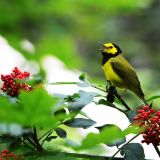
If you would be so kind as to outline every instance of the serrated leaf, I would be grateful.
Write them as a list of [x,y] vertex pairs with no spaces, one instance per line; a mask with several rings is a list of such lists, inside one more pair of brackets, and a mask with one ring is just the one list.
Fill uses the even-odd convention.
[[72,120],[67,120],[64,124],[70,127],[77,128],[84,128],[85,129],[90,127],[93,126],[96,122],[90,119],[78,118],[76,118]]
[[37,88],[39,89],[35,89],[31,92],[28,92],[22,91],[19,96],[19,101],[21,102],[16,103],[12,103],[8,101],[6,97],[0,97],[0,121],[3,123],[13,124],[13,123],[27,126],[31,126],[33,125],[42,127],[44,127],[42,128],[56,125],[58,122],[52,115],[52,110],[56,105],[58,101],[58,99],[54,97],[50,96],[44,88]]
[[70,112],[75,111],[79,110],[77,111],[79,111],[85,107],[85,106],[93,101],[94,97],[98,96],[100,94],[93,92],[87,92],[80,90],[77,94],[79,95],[76,97],[74,97],[73,102],[68,103],[69,107],[70,108],[68,108]]
[[120,139],[118,136],[117,139],[116,138],[112,141],[108,143],[105,143],[106,145],[110,147],[114,146],[118,146],[126,142],[126,139],[121,129],[117,126],[113,124],[108,124],[98,127],[95,128],[99,129],[100,132],[106,128],[114,128],[114,130],[118,133],[119,131]]
[[67,136],[67,134],[65,130],[61,128],[58,127],[53,130],[55,130],[57,135],[61,138],[66,138]]
[[79,77],[80,80],[83,81],[85,80],[85,73],[82,73]]
[[123,157],[124,155],[125,160],[144,160],[145,158],[144,150],[141,144],[137,143],[131,143],[124,145],[121,150],[120,153]]

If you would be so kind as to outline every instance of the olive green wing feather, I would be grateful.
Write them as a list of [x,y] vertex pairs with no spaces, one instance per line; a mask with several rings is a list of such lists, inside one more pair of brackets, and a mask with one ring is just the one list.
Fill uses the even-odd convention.
[[111,64],[112,68],[121,79],[127,84],[128,88],[129,89],[138,95],[138,96],[143,97],[144,97],[144,95],[141,89],[139,79],[138,81],[138,77],[132,66],[128,63],[128,61],[123,58],[121,59],[116,59],[118,60],[114,59],[115,60],[111,61]]

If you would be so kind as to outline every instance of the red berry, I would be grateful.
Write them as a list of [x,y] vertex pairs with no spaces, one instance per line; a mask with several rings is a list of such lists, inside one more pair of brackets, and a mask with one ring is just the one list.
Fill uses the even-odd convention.
[[2,150],[1,153],[4,154],[8,154],[10,152],[7,150]]
[[[10,75],[1,75],[1,79],[4,83],[2,85],[1,89],[2,91],[7,93],[7,95],[9,95],[13,97],[18,96],[20,92],[21,89],[28,91],[31,91],[32,89],[33,88],[26,83],[22,83],[17,81],[18,80],[23,80],[27,78],[29,78],[30,74],[31,73],[25,72],[22,73],[17,67],[15,67]],[[23,84],[25,84],[25,87],[23,87]]]

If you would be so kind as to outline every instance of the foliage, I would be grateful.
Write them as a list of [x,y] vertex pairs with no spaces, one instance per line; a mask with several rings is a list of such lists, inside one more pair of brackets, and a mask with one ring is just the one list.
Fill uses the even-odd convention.
[[[101,77],[101,71],[97,69],[98,57],[95,53],[98,47],[97,41],[116,41],[132,55],[134,52],[135,61],[132,59],[135,64],[140,67],[148,67],[153,68],[159,72],[158,51],[159,53],[159,23],[158,19],[160,2],[152,0],[138,1],[140,0],[124,0],[123,2],[118,0],[104,0],[100,1],[96,0],[91,1],[79,0],[74,1],[72,0],[48,0],[44,1],[40,0],[16,0],[12,2],[5,0],[0,0],[0,25],[1,35],[5,37],[11,45],[22,53],[27,59],[37,61],[40,66],[43,58],[47,55],[55,56],[62,60],[68,67],[76,68],[80,68],[97,77]],[[16,97],[11,97],[5,93],[1,94],[0,99],[0,149],[8,149],[19,155],[23,155],[27,159],[58,159],[70,160],[75,159],[104,159],[104,157],[93,155],[77,154],[83,150],[91,150],[102,144],[109,146],[116,146],[120,149],[116,151],[120,152],[124,159],[143,159],[146,157],[141,144],[129,143],[145,130],[139,126],[131,124],[137,114],[136,110],[131,110],[122,105],[122,99],[115,98],[115,103],[109,102],[106,98],[106,89],[99,88],[99,86],[89,82],[86,79],[85,74],[81,74],[79,78],[81,82],[55,83],[58,84],[75,84],[81,88],[78,92],[71,95],[49,95],[41,83],[45,77],[44,72],[41,67],[39,78],[29,81],[33,87],[33,91],[29,92],[21,91],[16,92]],[[131,125],[122,130],[114,124],[106,124],[97,128],[96,122],[83,113],[83,109],[93,101],[98,107],[99,104],[114,108],[126,115]],[[79,128],[86,129],[90,127],[99,129],[99,133],[90,133],[82,139],[82,137],[78,136],[78,142],[69,146],[65,145],[66,140],[70,138],[71,130]],[[145,81],[151,89],[151,87],[156,89],[157,80],[159,74],[153,74],[156,76],[151,76],[151,81]],[[22,45],[25,40],[28,40],[34,44],[35,51],[29,51]],[[89,86],[105,92],[104,94],[95,92],[87,92],[83,89]],[[69,150],[74,151],[76,154],[59,151],[58,143],[64,151],[64,146]],[[47,152],[47,144],[54,144],[53,152]],[[147,99],[147,102],[151,102],[160,97],[158,94]],[[126,141],[128,134],[135,134],[132,140]],[[144,53],[148,57],[144,62],[143,55]],[[17,83],[25,82],[18,79]],[[158,154],[157,146],[154,146]],[[115,159],[116,152],[112,159]],[[126,56],[130,59],[130,54]],[[155,54],[153,55],[153,48]],[[100,98],[97,102],[97,98]]]
[[[74,128],[81,128],[86,129],[90,127],[94,127],[99,130],[99,133],[90,133],[79,142],[79,144],[65,146],[77,152],[82,150],[91,149],[104,144],[110,147],[117,146],[118,148],[117,152],[111,157],[112,160],[119,151],[126,160],[134,159],[141,160],[145,158],[145,154],[142,145],[138,143],[129,143],[141,133],[146,133],[146,127],[141,127],[141,122],[137,121],[137,117],[145,119],[147,124],[146,109],[150,116],[154,110],[148,106],[142,107],[145,109],[138,110],[139,114],[137,114],[133,111],[128,109],[121,109],[115,104],[113,104],[103,99],[97,102],[95,100],[96,97],[104,97],[104,94],[93,92],[87,92],[83,90],[80,90],[72,95],[55,95],[53,96],[49,95],[43,86],[35,86],[31,92],[21,90],[18,97],[14,98],[4,94],[0,98],[0,118],[1,122],[0,126],[6,127],[6,131],[0,127],[1,133],[0,140],[2,144],[6,144],[6,149],[13,151],[21,157],[29,159],[61,159],[70,160],[80,158],[85,160],[87,158],[91,159],[96,157],[82,154],[82,155],[75,153],[62,152],[56,149],[49,153],[45,148],[45,144],[50,143],[55,143],[61,139],[69,139],[67,127]],[[96,127],[96,122],[83,113],[81,110],[91,102],[95,102],[97,105],[102,104],[108,107],[113,107],[122,113],[126,115],[131,123],[123,132],[116,124],[106,124],[102,126]],[[90,86],[102,91],[103,89],[99,88],[94,84],[87,81],[84,74],[81,74],[79,78],[86,86]],[[136,135],[126,142],[127,136],[132,133]],[[159,145],[154,143],[151,138],[149,143],[153,143],[155,147]],[[151,117],[151,123],[155,117]],[[160,123],[157,120],[153,124]],[[78,85],[80,83],[70,82]],[[159,116],[159,111],[155,115]],[[83,84],[81,88],[85,88]],[[121,103],[123,99],[119,99]],[[40,155],[36,155],[38,151]],[[152,96],[150,99],[154,100]],[[58,84],[64,84],[64,82]],[[80,114],[82,117],[78,117]],[[98,157],[100,159],[104,157]]]

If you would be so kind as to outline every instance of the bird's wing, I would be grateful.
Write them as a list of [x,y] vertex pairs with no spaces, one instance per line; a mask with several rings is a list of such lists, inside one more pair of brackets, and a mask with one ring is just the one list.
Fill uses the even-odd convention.
[[[128,88],[134,92],[138,92],[136,93],[142,96],[143,95],[143,91],[142,93],[140,86],[140,82],[139,81],[136,73],[132,67],[128,62],[128,61],[123,58],[123,60],[121,58],[120,60],[115,59],[111,61],[111,65],[113,69],[119,77],[125,81],[125,83],[127,83],[130,88]],[[122,60],[123,62],[122,64]]]

